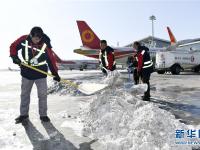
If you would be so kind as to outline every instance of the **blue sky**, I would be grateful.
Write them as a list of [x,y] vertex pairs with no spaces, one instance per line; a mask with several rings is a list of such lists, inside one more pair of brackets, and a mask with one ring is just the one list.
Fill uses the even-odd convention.
[[1,60],[0,68],[6,68],[9,66],[13,66],[9,57],[9,46],[13,41],[22,35],[28,34],[33,26],[41,26],[46,33],[46,34],[50,36],[54,51],[63,59],[87,59],[89,58],[73,53],[73,50],[80,47],[82,45],[76,23],[76,20],[85,20],[92,28],[101,39],[106,39],[110,45],[116,46],[118,41],[121,47],[122,46],[134,41],[145,37],[151,34],[151,22],[148,17],[152,14],[156,16],[155,27],[155,36],[164,39],[168,39],[168,35],[166,30],[166,26],[170,26],[177,39],[180,40],[190,38],[196,38],[200,37],[200,23],[199,19],[200,15],[200,2],[197,0],[176,0],[178,1],[166,0],[123,0],[6,0],[0,2],[0,38]]

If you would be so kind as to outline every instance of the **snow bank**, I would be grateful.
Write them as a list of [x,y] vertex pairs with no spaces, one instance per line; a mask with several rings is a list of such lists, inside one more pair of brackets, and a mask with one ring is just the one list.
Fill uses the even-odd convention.
[[[116,75],[105,77],[101,77],[91,81],[92,80],[86,81],[88,80],[80,80],[72,81],[76,84],[79,85],[80,91],[74,87],[69,85],[65,83],[59,83],[52,80],[49,80],[48,83],[48,94],[56,94],[65,95],[80,96],[84,95],[84,93],[90,93],[91,90],[93,94],[93,91],[99,91],[108,85],[111,86],[115,86],[120,85],[124,82],[122,80],[118,80],[118,79],[120,75],[117,71],[115,74]],[[83,92],[83,93],[81,93],[82,90]],[[98,87],[97,85],[98,83]],[[87,91],[85,92],[83,91]],[[89,95],[91,94],[87,94]]]
[[[100,94],[95,96],[89,107],[82,112],[82,118],[85,122],[83,133],[84,136],[90,136],[91,138],[95,138],[106,145],[108,150],[134,150],[139,149],[144,150],[152,150],[156,149],[169,150],[176,150],[178,149],[187,150],[187,149],[192,150],[191,145],[175,145],[175,131],[179,129],[185,130],[189,128],[186,125],[179,122],[171,113],[166,111],[159,108],[154,104],[149,102],[145,102],[133,97],[127,93],[125,94],[122,89],[114,89],[107,91],[103,92]],[[132,104],[128,103],[131,102]]]
[[[66,94],[74,96],[83,95],[82,93],[75,88],[71,86],[70,86],[67,84],[63,83],[59,83],[51,80],[50,82],[49,80],[48,90],[48,94],[53,94],[68,95]],[[81,84],[79,83],[77,82],[77,84]]]
[[[184,124],[179,122],[171,113],[165,110],[159,108],[156,104],[149,102],[145,102],[125,92],[122,85],[124,84],[125,79],[119,78],[117,83],[113,80],[108,80],[113,89],[108,89],[99,93],[88,98],[92,98],[92,102],[86,107],[81,114],[81,120],[71,119],[66,120],[62,125],[64,127],[68,127],[73,128],[79,133],[81,127],[83,126],[78,123],[84,123],[83,131],[82,135],[91,137],[93,139],[98,139],[101,143],[105,144],[108,150],[175,150],[179,149],[186,150],[191,150],[193,145],[180,145],[176,144],[175,134],[176,130],[186,130],[190,128]],[[59,93],[60,95],[64,95],[68,94],[78,96],[82,94],[75,89],[67,85],[60,84],[51,82],[53,83],[49,89],[49,93]],[[82,82],[92,82],[91,81],[82,80]],[[95,82],[98,80],[94,79],[93,82]],[[107,82],[106,78],[103,82]],[[191,128],[194,129],[199,129],[197,128]]]

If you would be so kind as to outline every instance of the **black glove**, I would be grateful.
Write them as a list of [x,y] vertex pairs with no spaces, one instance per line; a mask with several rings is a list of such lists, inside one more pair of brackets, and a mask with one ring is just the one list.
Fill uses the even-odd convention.
[[17,57],[19,56],[11,56],[12,59],[14,64],[16,64],[20,66],[21,64],[21,60]]
[[128,66],[128,68],[134,67],[133,63],[130,63]]
[[54,75],[56,76],[52,79],[58,82],[60,82],[61,79],[59,75],[57,74],[58,75]]

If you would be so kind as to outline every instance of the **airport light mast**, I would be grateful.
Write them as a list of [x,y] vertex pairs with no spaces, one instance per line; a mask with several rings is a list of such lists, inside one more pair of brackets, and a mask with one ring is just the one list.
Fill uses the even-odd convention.
[[152,21],[152,44],[151,44],[153,48],[155,46],[154,41],[154,20],[156,20],[156,17],[153,15],[148,18]]

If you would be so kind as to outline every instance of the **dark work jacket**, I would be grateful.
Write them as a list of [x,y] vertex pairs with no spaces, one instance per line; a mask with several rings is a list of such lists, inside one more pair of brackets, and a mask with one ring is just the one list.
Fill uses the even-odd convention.
[[[44,34],[44,35],[41,40],[38,44],[34,44],[32,41],[30,36],[28,35],[26,35],[22,36],[12,43],[10,47],[10,56],[13,57],[17,57],[18,59],[18,51],[21,49],[22,58],[25,60],[25,47],[24,45],[27,40],[28,42],[28,47],[29,45],[28,51],[28,55],[29,59],[27,63],[31,64],[30,63],[30,60],[40,52],[36,50],[36,48],[40,50],[45,42],[47,46],[44,53],[38,58],[38,63],[46,61],[48,63],[40,66],[34,66],[34,67],[46,72],[48,72],[48,66],[53,75],[57,75],[58,74],[57,72],[58,70],[56,65],[56,61],[51,48],[52,48],[51,43],[50,45],[50,40],[48,36]],[[26,78],[30,80],[33,80],[42,78],[46,78],[48,76],[43,74],[28,68],[24,66],[21,66],[21,75]]]
[[143,46],[139,46],[138,48],[137,57],[136,55],[138,63],[138,64],[137,68],[138,72],[142,72],[144,74],[151,74],[153,71],[153,62],[152,62],[150,57],[149,50],[147,47]]
[[114,49],[109,46],[107,46],[104,50],[100,50],[99,58],[102,65],[104,67],[107,69],[112,71],[116,69],[115,58],[114,53]]

